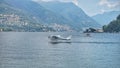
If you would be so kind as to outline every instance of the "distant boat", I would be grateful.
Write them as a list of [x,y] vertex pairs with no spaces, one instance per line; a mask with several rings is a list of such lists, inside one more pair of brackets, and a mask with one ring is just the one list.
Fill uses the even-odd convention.
[[90,36],[90,33],[87,33],[86,36]]
[[87,37],[91,37],[91,34],[89,33],[84,33],[84,36]]
[[72,36],[65,37],[67,38],[60,36],[62,35],[52,35],[47,38],[50,38],[52,40],[71,40],[71,38]]

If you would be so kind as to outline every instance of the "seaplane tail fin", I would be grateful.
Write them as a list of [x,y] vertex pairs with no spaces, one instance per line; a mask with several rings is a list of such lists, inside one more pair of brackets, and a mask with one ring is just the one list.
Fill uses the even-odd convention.
[[72,36],[71,35],[66,38],[66,39],[70,40]]

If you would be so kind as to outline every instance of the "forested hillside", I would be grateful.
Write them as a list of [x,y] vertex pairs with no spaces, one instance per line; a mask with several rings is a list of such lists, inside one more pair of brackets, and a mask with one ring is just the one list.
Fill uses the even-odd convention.
[[116,20],[111,21],[110,24],[109,24],[106,26],[107,25],[103,26],[103,30],[106,32],[120,32],[120,14],[116,19]]

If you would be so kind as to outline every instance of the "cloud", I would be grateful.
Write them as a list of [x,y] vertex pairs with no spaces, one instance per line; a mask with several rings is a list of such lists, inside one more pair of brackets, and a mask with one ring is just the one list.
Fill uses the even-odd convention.
[[101,0],[99,3],[99,5],[108,7],[109,8],[115,8],[119,6],[120,6],[120,1],[119,0],[117,1],[111,1],[105,0]]
[[103,9],[101,9],[101,13],[104,13],[106,11]]

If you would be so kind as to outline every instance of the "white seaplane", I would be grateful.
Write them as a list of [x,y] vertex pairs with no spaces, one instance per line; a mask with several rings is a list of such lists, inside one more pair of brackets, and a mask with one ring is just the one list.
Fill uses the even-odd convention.
[[52,40],[71,40],[72,35],[71,37],[71,35],[65,38],[63,37],[60,36],[62,35],[52,35],[47,38],[50,38]]
[[60,35],[52,35],[48,37],[51,41],[51,43],[70,43],[72,41],[70,41],[72,36],[71,35],[67,37],[63,37]]

